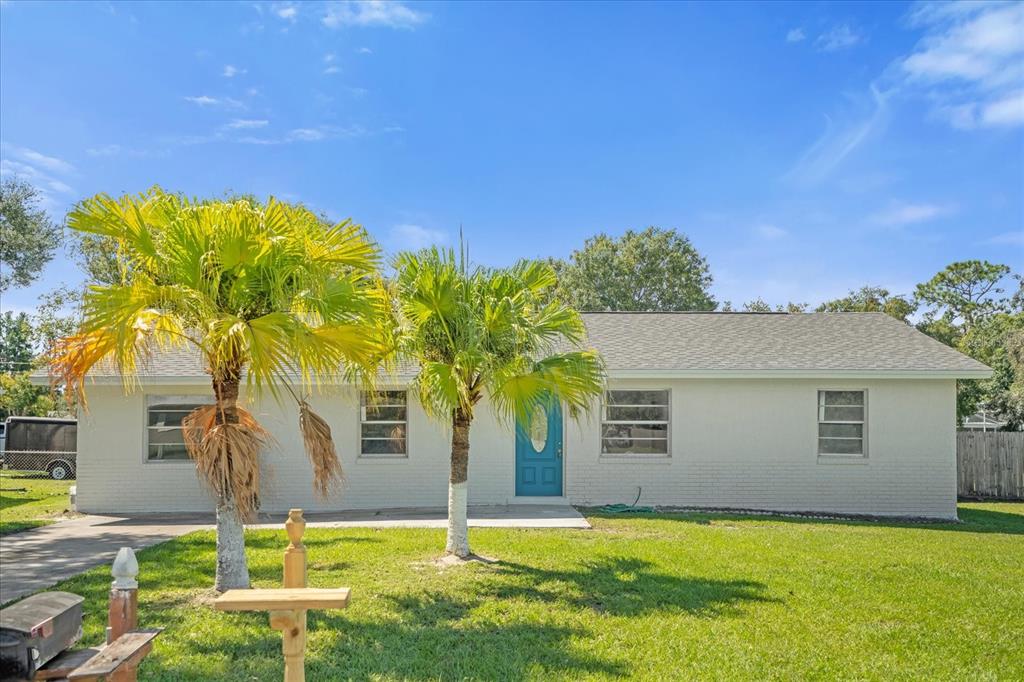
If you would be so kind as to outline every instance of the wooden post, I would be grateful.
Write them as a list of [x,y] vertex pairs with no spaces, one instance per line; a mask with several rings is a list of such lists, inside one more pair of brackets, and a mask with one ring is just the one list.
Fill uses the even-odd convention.
[[[304,657],[307,617],[306,610],[272,612],[270,615],[271,627],[282,631],[282,649],[285,660],[284,682],[304,682]],[[306,552],[302,539],[306,525],[302,509],[291,509],[284,526],[290,542],[284,554],[283,588],[307,588],[307,561]]]
[[[137,628],[138,618],[138,585],[137,578],[139,571],[138,562],[131,547],[123,547],[118,551],[112,566],[112,574],[114,578],[110,592],[108,615],[108,626],[106,630],[106,644],[110,645],[121,636]],[[110,682],[135,682],[137,678],[137,666],[130,666],[113,674],[109,678]]]
[[301,588],[307,586],[307,567],[306,552],[302,539],[306,523],[302,515],[302,509],[290,509],[288,518],[285,523],[285,527],[289,540],[289,544],[284,553],[284,563],[283,588]]
[[284,554],[284,587],[272,589],[239,589],[226,591],[215,600],[215,609],[223,611],[268,611],[271,628],[282,631],[282,650],[285,661],[284,676],[285,682],[304,682],[304,653],[306,641],[307,611],[312,608],[323,609],[338,609],[347,607],[350,593],[349,588],[321,589],[306,587],[307,577],[306,553],[302,541],[302,537],[306,523],[302,516],[302,509],[291,509],[285,525],[290,542]]

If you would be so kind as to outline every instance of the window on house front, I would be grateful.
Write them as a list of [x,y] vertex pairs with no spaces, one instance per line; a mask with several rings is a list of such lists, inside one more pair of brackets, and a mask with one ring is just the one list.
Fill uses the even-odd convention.
[[198,399],[194,402],[171,400],[161,397],[153,397],[147,408],[147,461],[163,461],[188,460],[189,458],[185,445],[182,429],[182,419],[191,412],[205,403]]
[[862,390],[819,390],[818,395],[818,453],[824,455],[865,455],[866,392]]
[[653,390],[617,389],[607,391],[602,409],[601,438],[601,453],[607,455],[668,455],[669,423],[669,390]]
[[374,392],[362,392],[360,411],[361,446],[360,453],[364,456],[407,456],[407,391],[387,390]]

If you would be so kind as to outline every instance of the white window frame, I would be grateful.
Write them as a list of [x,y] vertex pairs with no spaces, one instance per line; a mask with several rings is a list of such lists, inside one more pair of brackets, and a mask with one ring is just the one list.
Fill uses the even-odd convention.
[[[359,395],[359,422],[357,434],[359,459],[408,459],[410,446],[409,419],[409,391],[405,388],[399,388],[381,387],[374,392],[399,392],[405,394],[405,405],[397,405],[379,404],[378,407],[405,407],[405,420],[366,420],[367,394],[372,391],[360,390]],[[363,428],[364,424],[405,424],[405,451],[401,453],[363,453]],[[365,440],[391,440],[383,438],[365,438]]]
[[[660,386],[624,387],[608,386],[602,394],[601,399],[598,438],[598,451],[601,459],[618,459],[641,460],[648,459],[663,460],[670,459],[672,454],[672,387]],[[604,424],[666,424],[666,453],[636,453],[632,452],[618,453],[605,453],[603,447],[604,435]],[[622,420],[610,420],[606,418],[608,405],[607,401],[608,391],[662,391],[666,393],[666,401],[667,419],[650,421]],[[649,440],[661,440],[653,438]],[[654,407],[649,405],[645,407]]]
[[[816,400],[815,404],[816,414],[815,439],[815,450],[819,460],[847,460],[864,461],[868,458],[869,412],[869,402],[868,389],[861,387],[844,387],[840,388],[819,388],[815,394]],[[860,453],[827,453],[821,452],[820,424],[858,424],[862,426],[861,437],[862,447]],[[840,421],[823,419],[823,410],[822,395],[828,392],[860,392],[863,397],[863,421],[850,420]],[[833,437],[829,439],[844,439],[857,440],[852,437]]]
[[150,435],[153,430],[160,427],[149,426],[149,413],[153,406],[159,404],[208,405],[214,402],[211,396],[205,395],[172,395],[148,394],[143,404],[142,421],[144,432],[142,455],[143,463],[149,465],[190,465],[194,466],[194,462],[190,456],[183,459],[153,459],[149,458],[150,442]]

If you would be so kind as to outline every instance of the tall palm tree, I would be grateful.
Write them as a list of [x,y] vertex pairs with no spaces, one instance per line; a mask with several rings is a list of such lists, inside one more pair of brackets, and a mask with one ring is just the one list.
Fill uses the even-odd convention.
[[211,379],[214,404],[196,409],[182,422],[186,445],[200,475],[217,499],[217,590],[249,586],[242,522],[256,512],[259,490],[259,455],[269,435],[239,402],[239,386],[244,380],[248,396],[255,399],[267,392],[279,401],[290,396],[297,402],[299,423],[314,471],[314,488],[325,496],[339,480],[341,470],[328,425],[307,405],[307,388],[345,373],[360,374],[372,381],[383,350],[376,332],[387,302],[378,272],[379,252],[360,226],[346,221],[330,227],[305,208],[269,199],[263,206],[250,199],[211,202],[191,200],[155,188],[144,194],[116,199],[102,194],[81,202],[67,215],[70,228],[114,240],[121,274],[118,284],[90,286],[83,301],[84,319],[78,332],[60,342],[50,365],[56,378],[84,401],[83,381],[90,369],[103,360],[117,365],[128,389],[137,383],[137,369],[149,353],[173,345],[189,345],[199,351]]
[[433,248],[416,253],[401,253],[395,260],[394,292],[397,298],[399,353],[420,365],[413,384],[426,411],[452,427],[446,553],[463,558],[470,556],[467,526],[467,488],[470,430],[476,406],[486,396],[498,417],[507,422],[517,418],[527,422],[538,408],[562,401],[574,419],[591,407],[604,386],[603,363],[596,351],[579,347],[585,335],[581,317],[575,310],[552,298],[556,276],[549,264],[524,260],[507,269],[468,268],[465,255]]

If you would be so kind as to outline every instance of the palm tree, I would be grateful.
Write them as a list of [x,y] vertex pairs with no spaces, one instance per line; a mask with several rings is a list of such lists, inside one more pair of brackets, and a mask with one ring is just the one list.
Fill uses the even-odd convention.
[[146,193],[117,199],[101,194],[80,203],[68,214],[68,226],[81,232],[104,237],[116,243],[120,282],[90,287],[84,297],[81,329],[58,344],[51,365],[55,378],[84,402],[83,381],[89,370],[102,360],[117,364],[127,389],[137,384],[137,369],[149,353],[169,346],[190,345],[200,353],[211,379],[214,404],[196,409],[182,422],[186,445],[201,477],[217,498],[217,591],[249,586],[242,523],[256,512],[259,490],[259,454],[268,441],[268,434],[239,401],[239,387],[244,379],[248,396],[256,400],[266,391],[280,402],[283,386],[298,404],[299,423],[314,472],[314,488],[325,496],[340,479],[341,470],[328,425],[308,407],[306,388],[340,376],[360,374],[372,382],[382,351],[376,329],[387,301],[378,272],[379,252],[360,226],[346,221],[330,227],[302,206],[291,206],[271,198],[263,206],[250,199],[202,202],[154,189]]
[[467,268],[465,254],[433,248],[416,253],[401,253],[395,260],[394,292],[397,298],[398,324],[397,348],[400,354],[420,365],[413,384],[422,405],[430,415],[452,426],[446,553],[462,558],[470,556],[467,526],[467,488],[470,429],[477,404],[486,396],[499,418],[507,422],[517,417],[527,423],[537,408],[563,401],[573,419],[591,407],[604,386],[603,364],[596,351],[579,348],[585,334],[580,314],[553,298],[556,276],[549,264],[524,260],[507,269]]

